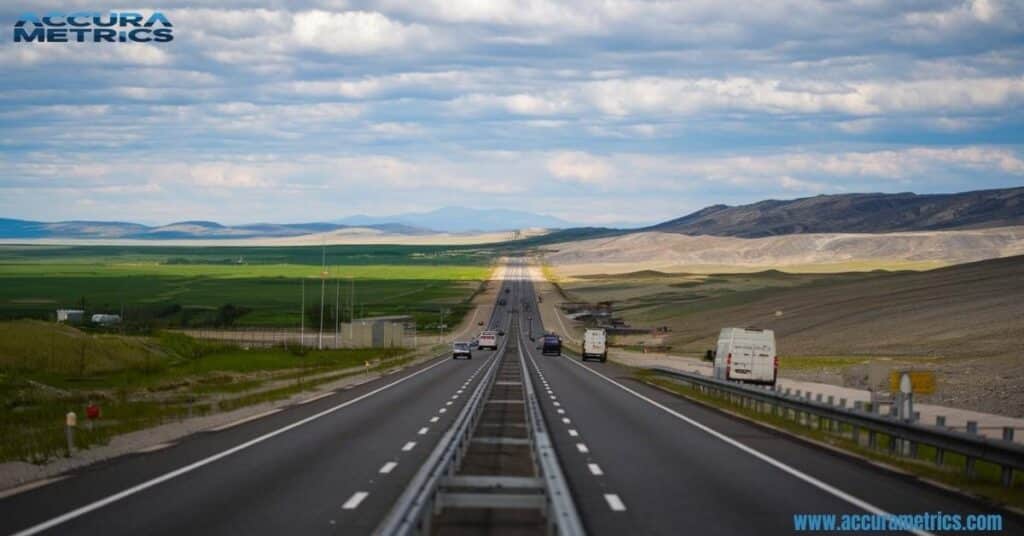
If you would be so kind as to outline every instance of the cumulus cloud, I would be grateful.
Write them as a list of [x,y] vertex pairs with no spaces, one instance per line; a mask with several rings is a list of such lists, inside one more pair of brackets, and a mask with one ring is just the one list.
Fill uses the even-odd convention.
[[415,48],[432,48],[435,44],[430,33],[426,27],[414,24],[405,24],[392,20],[378,12],[350,11],[338,13],[319,10],[297,13],[293,19],[292,35],[298,44],[311,48],[334,54],[362,54],[384,52]]
[[[170,198],[196,216],[215,217],[222,204],[193,193],[201,189],[236,198],[239,217],[270,210],[262,219],[277,219],[276,195],[288,196],[294,207],[376,206],[384,195],[397,206],[463,204],[467,198],[533,206],[538,198],[572,196],[598,212],[591,221],[613,221],[624,199],[645,213],[676,217],[679,207],[845,191],[946,191],[1021,184],[1024,139],[1024,5],[1008,0],[837,3],[824,0],[778,0],[743,9],[717,1],[459,0],[303,0],[259,9],[249,0],[228,0],[211,9],[189,0],[168,0],[159,6],[176,25],[173,44],[0,44],[0,63],[7,75],[0,96],[0,185],[0,215],[31,215],[53,205],[53,194],[96,201],[96,210],[109,210],[115,202],[163,214]],[[40,0],[36,9],[94,9],[87,0]],[[175,163],[158,167],[108,167],[126,157]],[[0,7],[7,20],[20,14],[11,7]],[[311,212],[295,208],[295,217],[306,218]]]
[[612,167],[602,158],[582,152],[565,152],[552,156],[547,163],[547,169],[555,178],[587,184],[602,184],[609,180],[613,173]]

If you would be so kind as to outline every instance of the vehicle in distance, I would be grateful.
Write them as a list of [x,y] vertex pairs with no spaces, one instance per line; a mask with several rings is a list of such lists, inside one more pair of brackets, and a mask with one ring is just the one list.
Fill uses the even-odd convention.
[[605,362],[607,358],[607,348],[606,344],[607,340],[605,329],[591,328],[585,331],[583,340],[581,360],[593,359],[597,359],[602,362]]
[[750,328],[723,328],[720,333],[714,358],[714,373],[716,378],[751,383],[772,385],[776,383],[778,368],[775,339],[773,330]]
[[556,335],[552,334],[545,334],[541,345],[542,355],[561,355],[561,347],[562,343],[560,338]]
[[452,358],[457,359],[461,358],[472,359],[472,352],[471,348],[470,343],[458,341],[453,343]]
[[480,349],[486,349],[497,350],[498,342],[497,343],[498,336],[497,332],[488,330],[481,333],[478,338],[478,344]]

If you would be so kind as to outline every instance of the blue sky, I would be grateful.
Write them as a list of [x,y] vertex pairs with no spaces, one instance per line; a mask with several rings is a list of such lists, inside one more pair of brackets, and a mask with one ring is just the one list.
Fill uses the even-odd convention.
[[12,43],[12,25],[20,13],[96,9],[95,1],[4,3],[0,68],[0,216],[48,220],[69,219],[131,220],[152,223],[204,218],[228,223],[330,220],[357,213],[381,215],[456,205],[520,208],[586,224],[648,223],[676,217],[707,205],[845,192],[947,192],[1024,185],[1024,3],[1017,1],[779,1],[741,8],[719,1],[384,0],[166,2],[109,8],[164,12],[174,24],[175,40],[168,44]]

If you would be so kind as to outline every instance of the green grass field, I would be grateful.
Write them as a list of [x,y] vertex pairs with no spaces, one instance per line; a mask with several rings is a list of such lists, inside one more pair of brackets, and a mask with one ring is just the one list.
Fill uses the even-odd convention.
[[396,366],[406,360],[405,350],[388,348],[309,351],[301,354],[281,348],[244,349],[231,345],[199,341],[180,334],[165,333],[155,337],[125,336],[87,333],[70,327],[42,321],[26,320],[0,323],[0,402],[0,461],[15,460],[42,462],[64,453],[63,416],[70,410],[81,415],[89,400],[99,404],[104,416],[91,431],[83,428],[76,441],[79,448],[108,441],[113,436],[185,417],[188,413],[203,414],[283,398],[326,382],[365,371],[367,362],[372,370]]
[[[218,323],[217,309],[229,304],[241,313],[231,321],[232,325],[293,327],[299,324],[302,307],[302,290],[305,285],[307,307],[319,303],[321,247],[248,248],[216,247],[199,248],[94,246],[82,247],[30,246],[0,246],[0,319],[32,318],[51,319],[59,307],[83,307],[89,312],[120,313],[123,309],[127,322],[142,320],[158,327],[200,326]],[[463,305],[490,271],[491,255],[486,251],[452,248],[393,246],[328,246],[327,302],[332,305],[340,293],[342,320],[346,322],[354,282],[355,317],[394,314],[412,314],[424,329],[437,322],[441,307],[450,310],[446,318],[456,323],[466,309]]]

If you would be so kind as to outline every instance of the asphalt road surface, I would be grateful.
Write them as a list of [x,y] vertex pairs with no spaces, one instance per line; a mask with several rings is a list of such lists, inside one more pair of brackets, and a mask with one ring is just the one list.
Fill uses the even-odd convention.
[[[446,356],[357,387],[218,432],[200,432],[163,451],[129,455],[71,472],[68,478],[0,500],[0,533],[109,534],[369,534],[380,522],[464,403],[495,353],[477,350],[472,360],[453,361]],[[794,513],[992,513],[992,508],[725,415],[634,381],[626,370],[611,364],[583,362],[563,356],[543,356],[528,336],[543,333],[530,282],[516,259],[504,283],[526,300],[495,308],[489,327],[508,327],[509,314],[519,314],[525,332],[506,336],[520,336],[548,426],[583,522],[589,534],[792,534]],[[1005,534],[1024,534],[1022,519],[1004,513]]]

